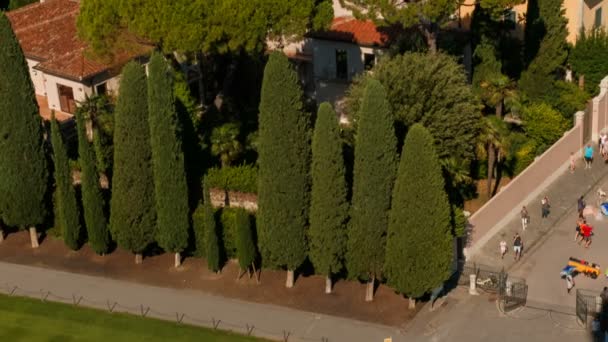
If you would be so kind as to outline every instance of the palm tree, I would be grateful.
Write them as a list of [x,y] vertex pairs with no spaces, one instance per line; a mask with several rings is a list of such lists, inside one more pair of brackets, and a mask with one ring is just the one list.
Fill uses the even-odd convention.
[[515,83],[506,76],[502,74],[500,74],[490,79],[480,82],[479,86],[481,91],[481,95],[482,99],[487,105],[495,108],[496,117],[502,119],[505,106],[505,102],[509,102],[517,96],[515,85]]
[[224,125],[214,128],[210,137],[211,147],[211,151],[214,156],[219,156],[222,167],[228,166],[235,160],[236,160],[243,150],[243,147],[241,143],[238,139],[240,133],[240,129],[238,123],[226,123]]
[[487,157],[488,164],[487,169],[487,192],[489,197],[493,197],[492,186],[492,181],[494,174],[494,170],[507,153],[508,149],[507,139],[508,131],[503,120],[496,117],[484,117],[482,125],[482,131],[476,146],[478,158],[482,158]]

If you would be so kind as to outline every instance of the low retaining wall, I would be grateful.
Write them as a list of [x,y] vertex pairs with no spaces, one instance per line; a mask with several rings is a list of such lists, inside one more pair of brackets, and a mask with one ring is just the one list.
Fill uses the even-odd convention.
[[211,188],[210,191],[211,202],[214,207],[238,207],[243,208],[251,212],[257,212],[257,195],[252,193],[246,193],[234,191],[228,191],[223,189],[215,188]]

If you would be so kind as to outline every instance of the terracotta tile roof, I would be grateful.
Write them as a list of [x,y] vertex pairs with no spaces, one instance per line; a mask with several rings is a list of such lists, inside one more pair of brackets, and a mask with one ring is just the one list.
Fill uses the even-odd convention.
[[364,46],[370,46],[387,47],[394,37],[399,31],[394,27],[378,27],[370,20],[359,20],[352,17],[338,17],[333,19],[332,25],[329,30],[325,31],[316,32],[311,35],[314,37],[323,39],[349,42]]
[[79,11],[79,2],[75,0],[47,0],[43,3],[35,3],[7,13],[16,35],[27,58],[41,61],[35,68],[47,73],[79,81],[86,79],[106,71],[118,63],[123,63],[139,54],[133,53],[129,54],[123,53],[121,58],[117,58],[112,65],[89,59],[85,55],[86,44],[78,38],[77,33],[76,22]]

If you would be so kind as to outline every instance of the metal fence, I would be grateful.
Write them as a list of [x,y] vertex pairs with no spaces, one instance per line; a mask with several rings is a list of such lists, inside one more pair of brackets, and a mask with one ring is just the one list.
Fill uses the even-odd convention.
[[502,270],[496,270],[496,269],[486,265],[473,263],[474,264],[467,264],[461,261],[459,264],[459,269],[460,275],[458,279],[458,284],[464,286],[470,286],[470,275],[475,274],[476,276],[476,287],[488,292],[496,293],[500,292],[500,288],[507,278],[507,273]]
[[287,330],[279,330],[271,331],[259,328],[252,324],[237,324],[213,317],[205,319],[200,317],[196,317],[183,312],[162,312],[144,304],[137,306],[126,306],[110,299],[104,300],[94,300],[75,294],[67,295],[61,295],[42,289],[36,290],[26,289],[9,284],[0,285],[0,292],[10,296],[17,296],[37,298],[44,302],[50,301],[103,310],[109,313],[127,313],[143,317],[149,317],[184,324],[199,326],[216,330],[228,331],[249,336],[254,336],[286,342],[293,341],[330,342],[329,337],[323,337],[313,338],[298,336]]
[[602,300],[597,291],[588,290],[584,289],[576,289],[576,313],[579,323],[585,326],[587,325],[589,315],[590,316],[594,316],[602,312]]

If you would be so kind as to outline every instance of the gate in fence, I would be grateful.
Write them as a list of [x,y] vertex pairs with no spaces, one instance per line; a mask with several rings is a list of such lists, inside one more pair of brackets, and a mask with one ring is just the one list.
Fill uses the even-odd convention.
[[584,326],[588,323],[588,317],[593,316],[600,313],[604,310],[602,307],[602,300],[597,291],[595,291],[584,289],[577,289],[576,294],[576,313],[577,319],[580,324]]
[[500,302],[504,311],[507,312],[515,309],[519,307],[525,306],[527,298],[528,286],[524,279],[505,278],[504,286],[501,286],[500,293]]

